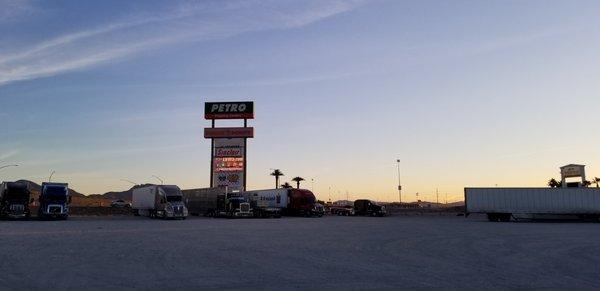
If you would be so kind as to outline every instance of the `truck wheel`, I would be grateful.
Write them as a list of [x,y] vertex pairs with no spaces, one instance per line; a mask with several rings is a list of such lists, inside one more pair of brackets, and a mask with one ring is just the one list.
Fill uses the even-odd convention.
[[500,215],[499,216],[499,220],[502,222],[509,222],[511,218],[511,214],[502,214]]
[[499,219],[498,218],[497,214],[491,213],[487,213],[487,217],[490,222],[498,222]]

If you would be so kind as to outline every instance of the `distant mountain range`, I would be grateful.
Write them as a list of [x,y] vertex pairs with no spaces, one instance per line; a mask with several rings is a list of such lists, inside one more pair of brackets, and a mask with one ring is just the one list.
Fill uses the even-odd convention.
[[[16,182],[29,184],[28,185],[29,187],[29,190],[35,194],[39,195],[39,194],[41,191],[41,185],[38,184],[34,182],[26,180],[20,180],[16,181]],[[69,187],[69,192],[71,196],[76,197],[85,197],[85,195],[78,192],[70,188]]]
[[[146,184],[142,185],[137,185],[128,190],[119,192],[114,191],[103,194],[99,194],[85,195],[80,193],[73,189],[69,188],[69,192],[72,197],[83,197],[98,198],[102,198],[110,200],[116,200],[120,199],[128,201],[131,201],[132,194],[132,190],[137,188],[146,186],[152,184]],[[16,182],[24,183],[28,184],[30,190],[36,197],[41,191],[41,185],[31,181],[27,180],[19,180]]]

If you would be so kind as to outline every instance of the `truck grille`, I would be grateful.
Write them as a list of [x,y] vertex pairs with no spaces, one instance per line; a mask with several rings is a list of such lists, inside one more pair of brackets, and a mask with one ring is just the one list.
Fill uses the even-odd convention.
[[249,212],[250,208],[250,207],[249,203],[241,203],[240,206],[240,211],[243,212]]
[[60,206],[49,206],[48,209],[48,213],[54,214],[58,214],[62,213],[62,207]]
[[183,215],[183,206],[174,206],[173,209],[175,215]]
[[10,209],[13,214],[15,214],[19,215],[24,213],[24,205],[16,204],[14,204],[10,206]]

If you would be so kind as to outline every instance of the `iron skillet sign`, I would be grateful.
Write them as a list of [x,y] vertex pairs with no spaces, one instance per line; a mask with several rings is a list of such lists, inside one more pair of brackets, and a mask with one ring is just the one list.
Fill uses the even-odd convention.
[[205,102],[205,119],[254,119],[254,106],[253,102]]

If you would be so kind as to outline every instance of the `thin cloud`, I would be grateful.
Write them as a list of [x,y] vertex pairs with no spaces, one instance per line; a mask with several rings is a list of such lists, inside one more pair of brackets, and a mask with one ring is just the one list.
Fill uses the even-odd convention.
[[20,152],[21,151],[16,149],[14,150],[13,150],[6,152],[0,154],[0,160],[5,160],[13,157],[19,154]]
[[102,26],[64,35],[22,48],[18,48],[18,52],[0,56],[0,86],[17,81],[26,80],[55,75],[71,71],[84,69],[116,60],[134,56],[139,53],[176,43],[188,41],[202,41],[225,38],[254,31],[298,28],[356,8],[367,1],[358,0],[318,1],[314,0],[300,3],[295,1],[239,1],[220,6],[213,4],[186,4],[161,14],[139,14],[123,20],[106,24]]
[[21,19],[23,16],[27,16],[37,12],[38,10],[32,5],[31,1],[27,0],[2,0],[0,3],[0,22],[6,22],[13,21],[17,19]]

